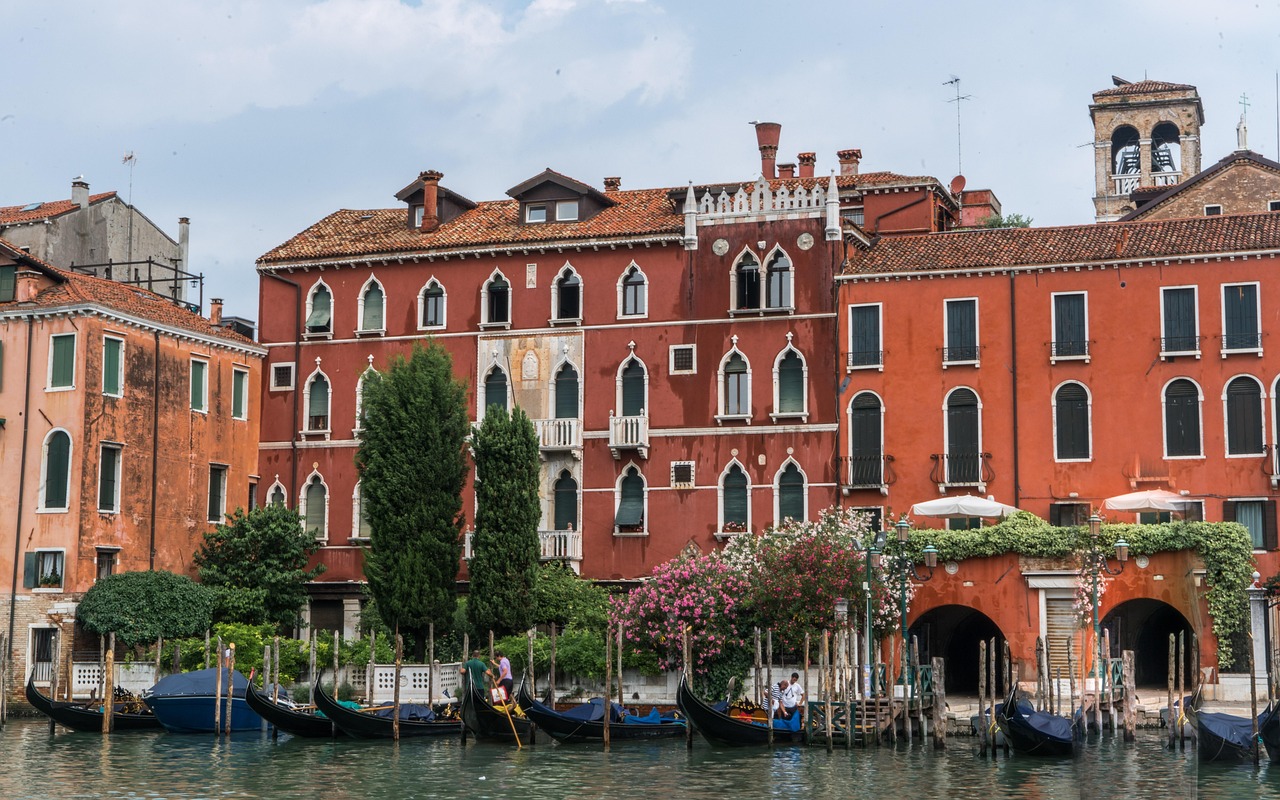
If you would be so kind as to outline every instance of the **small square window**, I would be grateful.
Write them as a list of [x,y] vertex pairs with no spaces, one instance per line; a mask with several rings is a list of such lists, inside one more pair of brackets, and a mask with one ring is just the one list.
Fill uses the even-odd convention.
[[671,374],[696,374],[696,345],[678,345],[670,347],[670,365],[669,370]]
[[62,589],[64,582],[64,553],[60,550],[37,550],[33,555],[29,556],[28,566],[31,572],[26,583],[34,588],[51,589]]
[[207,386],[208,362],[194,359],[190,363],[190,386],[191,410],[199,412],[207,412]]
[[1204,212],[1205,216],[1211,216],[1222,215],[1223,211],[1222,205],[1218,204],[1204,205]]
[[293,364],[273,364],[271,371],[271,390],[290,390],[294,388],[294,368]]
[[224,523],[226,488],[227,467],[223,465],[210,464],[209,477],[208,506],[207,520],[211,523]]
[[96,565],[96,579],[100,580],[114,574],[117,563],[117,558],[118,550],[106,547],[97,549],[95,565]]
[[543,223],[547,221],[547,206],[544,204],[532,204],[525,207],[525,223]]
[[693,488],[695,484],[694,466],[694,462],[671,462],[671,486],[674,488]]
[[1270,200],[1268,202],[1267,211],[1273,212],[1280,211],[1280,200]]
[[577,200],[569,200],[556,202],[556,217],[557,221],[574,221],[578,220],[578,214],[579,204]]

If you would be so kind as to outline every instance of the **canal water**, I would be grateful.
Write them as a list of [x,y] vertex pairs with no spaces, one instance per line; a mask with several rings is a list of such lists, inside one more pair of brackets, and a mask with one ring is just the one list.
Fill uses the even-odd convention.
[[592,745],[544,745],[519,751],[507,746],[409,739],[397,745],[378,741],[278,739],[249,734],[221,741],[209,736],[144,733],[104,737],[64,732],[49,736],[47,722],[12,720],[0,734],[0,798],[308,798],[342,800],[349,798],[589,798],[674,800],[678,798],[893,798],[897,800],[991,798],[1231,798],[1280,797],[1280,767],[1197,765],[1193,750],[1170,752],[1157,731],[1140,731],[1137,743],[1128,746],[1111,736],[1093,742],[1076,759],[979,758],[973,739],[950,739],[943,754],[921,745],[826,753],[824,748],[780,747],[772,751],[715,748],[698,738],[689,752],[682,741],[618,744],[607,754]]

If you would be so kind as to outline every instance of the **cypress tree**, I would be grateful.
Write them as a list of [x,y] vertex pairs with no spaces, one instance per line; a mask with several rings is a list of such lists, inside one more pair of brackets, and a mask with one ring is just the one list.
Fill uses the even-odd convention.
[[448,625],[456,609],[456,583],[461,554],[462,492],[467,470],[465,448],[470,429],[464,385],[453,378],[451,357],[443,347],[434,343],[425,348],[416,343],[408,359],[397,355],[384,375],[370,374],[363,383],[360,443],[356,458],[361,477],[361,498],[370,528],[370,545],[365,552],[365,575],[380,618],[397,633],[412,633],[417,660],[424,658],[427,624]]
[[478,431],[473,438],[473,450],[476,467],[476,523],[469,566],[470,590],[467,605],[469,622],[477,635],[492,630],[501,635],[523,631],[533,625],[534,607],[533,597],[540,553],[538,526],[541,514],[539,494],[539,446],[534,426],[523,410],[517,407],[509,416],[501,406],[490,406]]

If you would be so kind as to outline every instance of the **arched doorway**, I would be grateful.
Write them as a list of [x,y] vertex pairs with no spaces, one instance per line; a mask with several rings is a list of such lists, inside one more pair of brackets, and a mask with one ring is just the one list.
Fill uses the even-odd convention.
[[1003,654],[1005,638],[993,619],[970,607],[959,605],[946,605],[932,609],[919,617],[909,628],[909,634],[918,638],[920,663],[929,664],[932,657],[942,657],[945,661],[945,689],[950,694],[977,694],[979,685],[979,644],[996,638],[996,675],[1001,676],[1005,670]]
[[1120,658],[1124,650],[1134,650],[1135,685],[1167,687],[1169,667],[1169,634],[1183,633],[1185,645],[1184,668],[1189,686],[1198,680],[1192,650],[1192,628],[1186,618],[1174,607],[1161,601],[1145,598],[1138,598],[1121,603],[1105,615],[1101,623],[1104,631],[1109,631],[1111,646],[1110,658]]

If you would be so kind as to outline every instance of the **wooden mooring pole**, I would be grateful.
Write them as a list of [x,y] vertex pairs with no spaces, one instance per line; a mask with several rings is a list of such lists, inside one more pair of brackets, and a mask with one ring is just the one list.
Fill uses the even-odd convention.
[[1176,660],[1176,635],[1170,632],[1169,637],[1167,687],[1168,749],[1176,749],[1177,729],[1181,728],[1181,718],[1183,710],[1180,702],[1176,713],[1174,703]]
[[556,694],[556,660],[557,638],[557,626],[554,622],[550,624],[550,654],[548,684],[549,700],[551,708],[555,708]]
[[826,747],[828,753],[833,752],[833,741],[832,706],[830,671],[830,632],[824,629],[823,634],[820,659],[823,676],[823,694],[825,725]]
[[606,648],[605,661],[605,707],[603,719],[603,749],[608,752],[611,746],[610,717],[612,716],[611,709],[612,694],[611,689],[612,683],[613,653],[612,630],[611,626],[606,626],[605,644]]
[[232,640],[228,645],[226,696],[226,709],[224,717],[225,733],[229,738],[233,728],[234,677],[236,658],[236,643]]
[[215,735],[219,734],[221,730],[222,697],[223,675],[223,648],[222,637],[218,635],[217,640],[215,686],[215,696],[214,721]]
[[398,742],[400,737],[400,711],[401,680],[403,652],[403,638],[399,631],[399,627],[397,622],[395,637],[395,657],[393,687],[392,722],[393,741]]
[[1122,653],[1123,706],[1123,741],[1132,742],[1136,740],[1137,701],[1135,679],[1134,651],[1125,649]]
[[987,689],[987,652],[986,641],[980,642],[979,667],[978,707],[980,755],[985,758],[987,754],[989,731],[989,727],[986,715],[985,704]]
[[934,749],[939,750],[945,749],[946,743],[946,729],[945,714],[946,702],[945,679],[945,661],[940,657],[933,657],[931,661],[933,678],[933,703],[931,711],[933,718],[932,740]]
[[[1185,702],[1185,639],[1184,632],[1180,631],[1178,635],[1177,660],[1178,690],[1178,696],[1181,702]],[[1179,725],[1179,745],[1181,749],[1185,749],[1186,743],[1186,737],[1183,731],[1183,726]]]
[[114,674],[115,656],[114,652],[115,634],[109,632],[104,671],[104,695],[102,699],[103,707],[102,733],[109,734],[113,731],[114,711]]
[[772,679],[772,662],[773,658],[772,645],[772,628],[766,630],[766,651],[767,655],[766,664],[766,683],[768,688],[766,701],[768,705],[766,716],[767,724],[767,743],[771,748],[774,743],[774,734],[773,723],[775,716],[775,706],[773,695],[775,689]]
[[[690,641],[688,624],[682,628],[682,666],[684,673],[683,677],[689,691],[693,691],[692,681],[693,669],[692,671]],[[685,719],[685,742],[687,750],[693,750],[693,729],[689,721]]]

